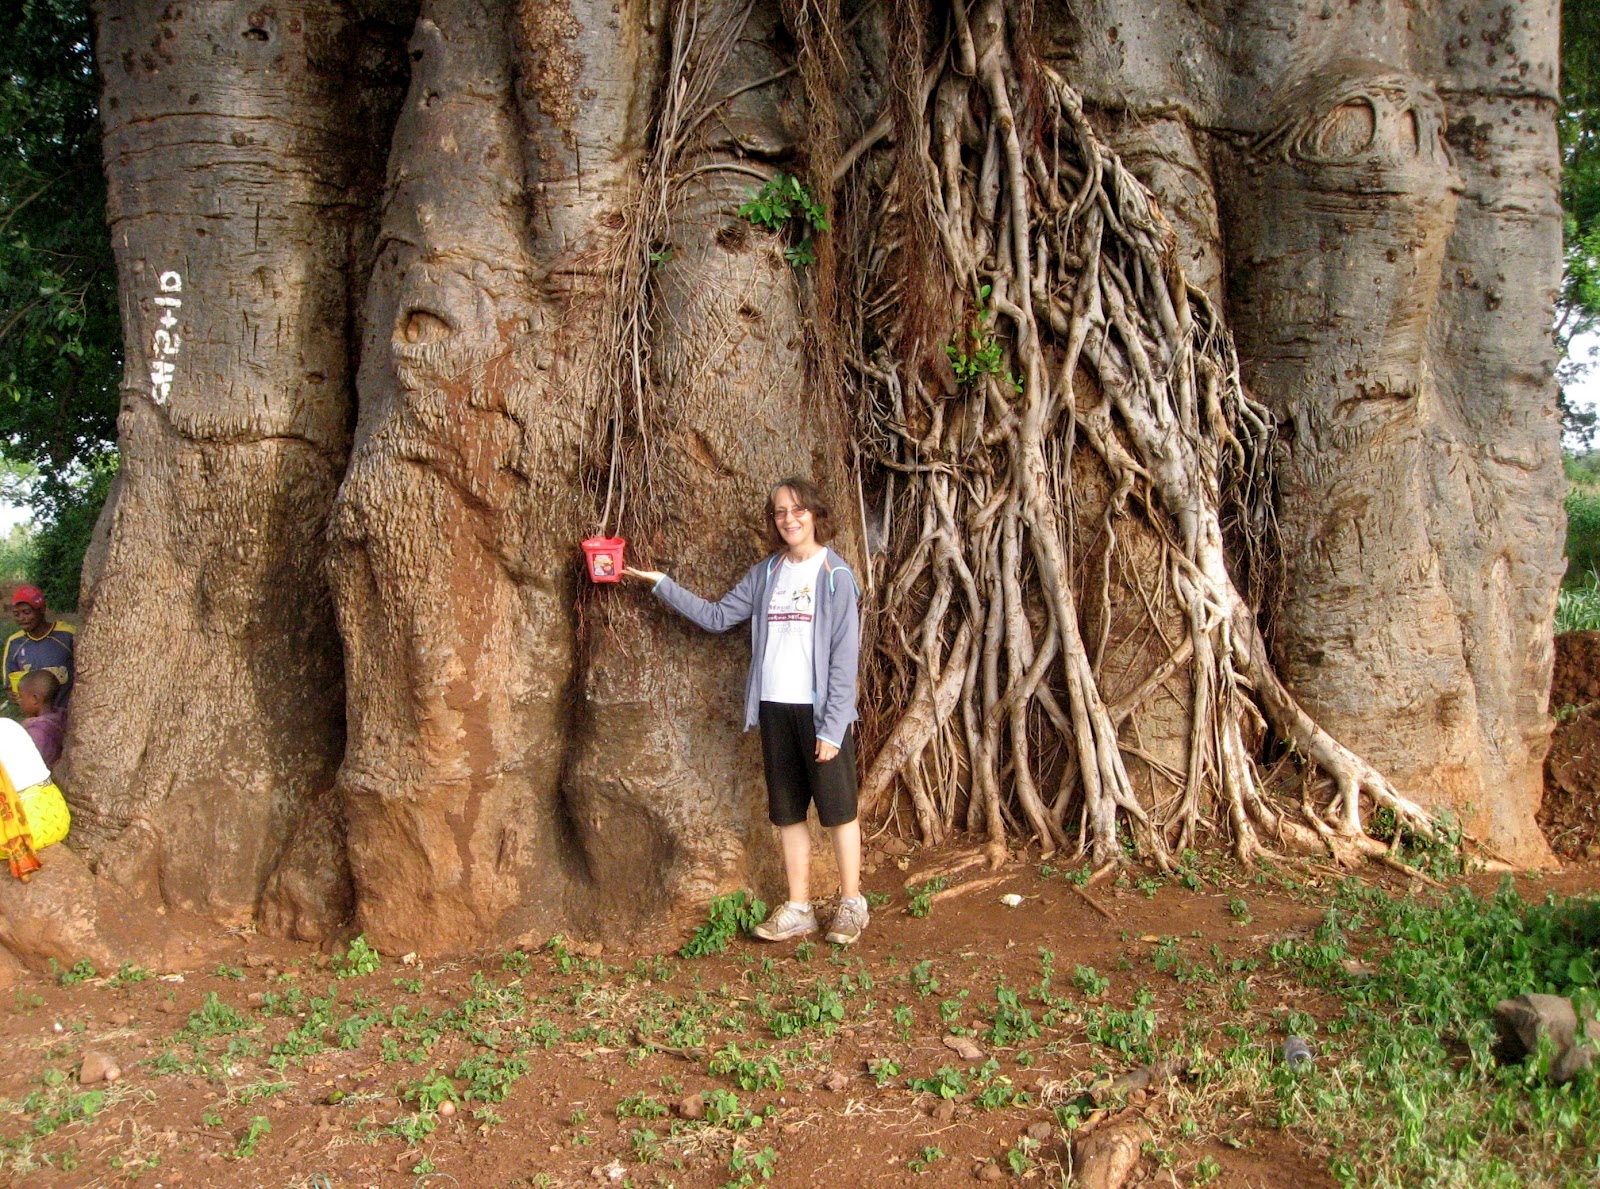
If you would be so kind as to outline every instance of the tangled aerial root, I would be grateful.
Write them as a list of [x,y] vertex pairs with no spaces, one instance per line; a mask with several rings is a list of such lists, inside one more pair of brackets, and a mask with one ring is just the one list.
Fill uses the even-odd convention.
[[[878,719],[888,725],[863,783],[864,813],[907,802],[924,841],[967,828],[998,844],[1034,835],[1047,853],[1072,846],[1098,867],[1124,854],[1123,826],[1135,851],[1165,869],[1206,831],[1226,836],[1245,862],[1275,847],[1331,852],[1343,861],[1387,849],[1364,832],[1363,811],[1384,806],[1403,830],[1432,837],[1430,816],[1311,719],[1276,676],[1250,604],[1233,582],[1225,553],[1224,516],[1247,551],[1263,547],[1270,420],[1242,389],[1231,342],[1215,308],[1176,265],[1174,237],[1145,188],[1095,136],[1075,89],[1027,52],[1027,32],[1003,0],[949,5],[949,38],[929,67],[900,81],[895,115],[900,167],[870,217],[877,298],[861,305],[850,366],[870,412],[864,460],[882,476],[887,562],[877,594]],[[1125,572],[1134,531],[1156,538],[1159,556],[1143,611],[1164,655],[1132,692],[1108,699],[1103,659],[1114,557]],[[1110,478],[1098,530],[1105,555],[1098,598],[1102,639],[1088,639],[1074,566],[1073,457],[1086,449]],[[1142,704],[1176,676],[1186,685],[1187,757],[1180,770],[1143,755],[1152,777],[1142,793],[1129,774],[1129,726]],[[1267,726],[1304,766],[1301,803],[1282,807],[1263,790],[1248,739]],[[923,350],[916,317],[965,293],[977,307],[945,352]],[[927,16],[906,4],[905,30]]]

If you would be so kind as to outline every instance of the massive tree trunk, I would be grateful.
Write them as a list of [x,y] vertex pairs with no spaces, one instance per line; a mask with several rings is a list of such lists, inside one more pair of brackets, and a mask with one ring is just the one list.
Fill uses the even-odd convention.
[[[770,475],[818,469],[842,488],[844,468],[814,461],[811,451],[839,436],[820,401],[804,402],[795,277],[779,252],[732,213],[759,174],[734,160],[727,136],[687,124],[699,112],[680,95],[660,96],[667,56],[691,95],[728,93],[783,64],[760,51],[778,31],[746,5],[702,6],[695,25],[641,9],[428,0],[412,40],[413,86],[396,131],[360,375],[361,412],[350,468],[333,515],[331,564],[348,661],[351,741],[340,776],[361,925],[383,943],[463,946],[566,928],[619,928],[748,881],[749,831],[760,819],[756,765],[738,737],[739,646],[697,639],[616,589],[590,589],[575,564],[575,542],[599,528],[624,528],[644,559],[681,558],[684,581],[710,590],[731,585],[754,554],[750,517]],[[772,97],[752,96],[724,113],[751,140],[787,147],[792,138]],[[671,259],[650,267],[670,236]]]
[[[97,22],[112,232],[121,281],[127,373],[118,428],[122,465],[101,571],[87,580],[80,671],[64,785],[73,789],[74,841],[104,875],[146,900],[237,924],[253,920],[273,871],[320,888],[327,910],[310,930],[335,925],[349,896],[337,808],[328,798],[344,744],[342,659],[322,564],[327,513],[345,468],[353,395],[352,322],[369,255],[370,219],[383,168],[379,142],[405,76],[391,28],[315,0],[257,9],[221,1],[160,5],[136,1],[100,5]],[[300,832],[324,845],[289,845]]]
[[[929,841],[959,829],[1114,859],[1126,844],[1160,865],[1185,848],[1382,850],[1365,829],[1375,807],[1419,833],[1446,807],[1498,853],[1538,862],[1537,790],[1558,545],[1559,462],[1547,331],[1557,261],[1552,7],[1459,1],[1425,17],[1271,0],[1235,4],[848,4],[811,0],[453,0],[167,5],[105,0],[98,14],[108,161],[130,366],[121,425],[124,469],[88,611],[66,782],[82,848],[105,879],[166,905],[309,937],[358,926],[387,946],[454,949],[552,933],[649,927],[727,887],[773,881],[756,752],[738,732],[745,639],[699,635],[640,595],[583,581],[575,543],[596,530],[623,532],[635,557],[718,594],[760,553],[760,502],[777,476],[810,472],[835,496],[867,597],[865,804]],[[832,228],[757,227],[738,208],[778,171],[799,177],[827,210]]]

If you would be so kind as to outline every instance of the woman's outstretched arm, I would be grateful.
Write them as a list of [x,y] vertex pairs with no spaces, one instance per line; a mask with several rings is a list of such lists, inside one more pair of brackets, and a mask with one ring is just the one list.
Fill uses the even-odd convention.
[[624,576],[654,583],[651,590],[658,598],[705,630],[721,633],[748,620],[751,616],[760,587],[761,568],[759,564],[750,570],[733,590],[716,602],[706,600],[681,587],[669,576],[663,573],[624,567]]

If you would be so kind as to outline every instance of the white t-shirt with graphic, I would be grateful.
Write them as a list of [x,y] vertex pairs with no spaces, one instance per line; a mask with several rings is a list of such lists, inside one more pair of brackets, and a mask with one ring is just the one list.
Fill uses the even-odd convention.
[[814,704],[813,657],[813,625],[818,587],[825,551],[820,550],[810,558],[797,564],[785,557],[778,566],[771,589],[767,612],[768,632],[761,672],[761,701],[796,704]]

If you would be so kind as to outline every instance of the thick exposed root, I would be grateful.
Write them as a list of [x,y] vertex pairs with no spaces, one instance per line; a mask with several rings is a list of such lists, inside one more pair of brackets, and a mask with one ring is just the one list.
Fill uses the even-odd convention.
[[[1428,814],[1310,719],[1275,676],[1250,607],[1230,576],[1224,544],[1263,545],[1269,420],[1242,390],[1230,339],[1206,296],[1188,285],[1175,259],[1173,234],[1144,188],[1094,135],[1073,87],[1027,53],[1028,35],[1002,0],[948,6],[948,37],[929,68],[907,73],[896,93],[900,167],[871,216],[875,295],[855,332],[854,379],[871,411],[863,436],[882,489],[878,719],[889,724],[862,790],[868,814],[907,797],[921,837],[934,841],[965,827],[999,840],[1036,837],[1047,853],[1069,846],[1101,866],[1133,850],[1162,867],[1210,833],[1248,861],[1273,848],[1326,851],[1343,858],[1386,850],[1364,832],[1363,807],[1384,806],[1410,831],[1432,834]],[[1137,588],[1154,660],[1119,701],[1108,698],[1105,659],[1112,601],[1126,599]],[[1176,771],[1138,748],[1139,707],[1179,677],[1189,709],[1186,758]],[[1261,788],[1250,737],[1263,722],[1308,765],[1301,804],[1281,806]],[[1092,521],[1074,495],[1074,455],[1087,450],[1109,481]],[[1160,566],[1131,563],[1128,544],[1135,531],[1156,542]],[[1082,542],[1097,537],[1097,590]],[[1130,778],[1130,755],[1145,762],[1145,786]],[[950,306],[970,311],[952,326]]]

